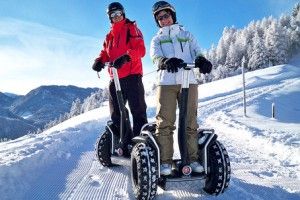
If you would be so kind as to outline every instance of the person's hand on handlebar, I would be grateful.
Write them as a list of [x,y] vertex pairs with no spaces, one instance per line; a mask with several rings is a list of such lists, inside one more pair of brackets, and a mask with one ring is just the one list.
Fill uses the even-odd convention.
[[117,69],[121,68],[125,63],[131,61],[131,59],[129,55],[125,54],[121,56],[116,59],[113,63],[113,67],[115,67]]
[[210,73],[212,69],[212,65],[211,62],[204,57],[202,56],[197,56],[195,60],[195,67],[198,68],[199,68],[200,73],[207,74],[205,73]]
[[100,72],[103,68],[104,70],[105,65],[106,64],[104,64],[99,60],[96,59],[92,67],[93,70],[97,72]]
[[184,62],[183,60],[175,57],[171,57],[173,58],[161,58],[158,64],[159,69],[165,70],[163,69],[165,69],[169,72],[174,73],[178,72],[178,67],[179,69]]

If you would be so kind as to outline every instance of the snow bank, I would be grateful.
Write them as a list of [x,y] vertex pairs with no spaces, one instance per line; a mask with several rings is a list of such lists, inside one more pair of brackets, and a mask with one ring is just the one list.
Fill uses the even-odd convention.
[[[103,130],[103,123],[106,123],[108,116],[108,109],[106,105],[105,107],[91,111],[85,114],[70,119],[38,135],[28,135],[11,141],[0,143],[0,184],[1,198],[6,199],[22,199],[24,194],[44,171],[43,168],[61,159],[69,159],[74,151],[84,145],[87,140],[95,140],[100,130]],[[105,114],[100,117],[100,113]]]

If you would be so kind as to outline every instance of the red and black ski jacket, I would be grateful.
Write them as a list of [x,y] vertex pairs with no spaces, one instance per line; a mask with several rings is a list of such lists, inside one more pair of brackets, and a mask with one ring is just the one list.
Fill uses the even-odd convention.
[[[114,60],[122,55],[127,54],[131,57],[131,61],[123,65],[118,71],[119,78],[123,78],[134,74],[138,74],[143,75],[142,63],[141,58],[145,55],[145,51],[146,52],[142,33],[137,27],[135,22],[131,21],[127,19],[121,21],[116,23],[113,23],[110,32],[106,36],[106,38],[103,44],[103,48],[100,53],[99,57],[95,60],[99,60],[103,63],[108,62],[113,62]],[[111,68],[107,68],[109,73],[112,79],[112,72]]]

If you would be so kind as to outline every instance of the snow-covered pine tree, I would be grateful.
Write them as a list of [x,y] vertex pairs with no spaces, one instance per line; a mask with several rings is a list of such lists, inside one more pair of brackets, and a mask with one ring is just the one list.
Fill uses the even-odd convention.
[[[260,21],[259,25],[261,30],[263,31],[263,32],[265,36],[265,32],[268,30],[272,23],[275,19],[271,16],[267,18],[265,17]],[[262,36],[261,34],[260,36]]]
[[248,65],[248,69],[253,70],[261,68],[264,68],[268,66],[268,60],[266,48],[263,42],[263,40],[259,35],[257,31],[253,39],[253,50],[250,56],[249,62]]
[[[225,27],[222,35],[216,47],[214,45],[208,50],[207,57],[213,64],[214,68],[211,80],[215,80],[227,77],[236,74],[240,72],[241,61],[243,57],[245,58],[244,63],[246,69],[251,70],[257,69],[269,65],[274,65],[286,63],[290,57],[300,52],[300,3],[298,3],[293,10],[293,14],[290,16],[283,15],[277,20],[271,16],[258,21],[251,21],[249,25],[242,29],[238,30],[232,27],[231,28]],[[249,64],[251,58],[251,67]],[[258,38],[261,42],[259,45]],[[200,79],[203,79],[202,74]]]
[[69,118],[71,118],[71,117],[79,115],[81,112],[81,101],[78,97],[75,101],[73,101],[69,114]]
[[225,65],[229,68],[232,68],[230,69],[235,70],[237,67],[238,53],[237,49],[238,49],[235,43],[233,41],[230,45],[227,53]]
[[100,89],[96,92],[92,94],[84,100],[84,101],[81,107],[81,113],[83,113],[93,109],[98,108],[101,106],[102,106],[103,102],[107,100],[108,98],[108,90],[107,88],[105,89]]
[[292,13],[292,17],[294,18],[298,18],[299,21],[300,19],[300,2],[296,4],[293,9]]
[[240,51],[239,56],[239,63],[240,61],[239,67],[241,67],[243,63],[244,65],[244,66],[246,69],[249,61],[249,58],[250,60],[248,53],[247,55],[248,47],[253,47],[251,46],[252,40],[250,32],[251,33],[248,28],[243,28],[245,29],[242,29],[240,34],[239,37],[239,43],[238,47],[240,48],[239,51]]
[[244,36],[245,32],[240,30],[238,31],[234,32],[236,33],[231,37],[234,37],[233,41],[229,48],[226,59],[226,61],[225,65],[231,69],[232,72],[241,66],[241,61],[244,55],[245,55],[247,36],[245,39]]
[[296,4],[293,10],[291,18],[291,27],[289,32],[291,33],[289,35],[291,39],[291,45],[289,51],[291,55],[293,54],[297,54],[300,50],[300,3],[299,3],[297,4]]
[[286,30],[281,26],[280,25],[277,20],[274,20],[269,28],[266,33],[266,38],[265,43],[267,50],[268,54],[268,58],[272,65],[276,65],[286,63],[288,55],[288,51],[287,34]]
[[227,67],[223,65],[219,65],[216,69],[211,72],[213,77],[212,80],[217,80],[222,79],[228,77],[229,71],[230,71],[228,67],[227,69]]
[[210,60],[211,64],[212,62],[213,68],[216,68],[217,64],[218,66],[217,58],[217,54],[215,45],[213,44],[210,49],[205,56],[206,56],[207,59]]
[[257,25],[258,23],[254,21],[251,21],[249,25],[246,27],[244,29],[242,36],[243,39],[244,37],[244,52],[243,57],[245,58],[244,62],[244,66],[247,70],[248,68],[248,64],[250,57],[251,53],[253,50],[253,40],[254,34],[257,29]]
[[223,31],[222,37],[220,39],[218,43],[217,50],[216,48],[217,57],[217,61],[218,65],[224,65],[226,63],[226,59],[227,53],[229,49],[229,47],[233,39],[232,36],[234,33],[236,29],[232,27],[232,28],[225,27]]

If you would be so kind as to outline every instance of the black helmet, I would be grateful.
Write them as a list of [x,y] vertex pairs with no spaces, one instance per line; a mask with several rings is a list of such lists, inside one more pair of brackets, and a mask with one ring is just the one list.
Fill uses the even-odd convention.
[[106,13],[107,11],[107,14],[110,20],[111,20],[110,18],[110,14],[114,11],[119,10],[123,11],[122,12],[125,19],[125,15],[124,8],[121,3],[117,2],[113,2],[109,4]]
[[163,10],[167,10],[171,12],[171,15],[174,23],[178,22],[177,21],[176,16],[176,11],[174,7],[172,5],[165,1],[159,1],[155,3],[152,8],[152,12],[155,20],[158,26],[160,27],[160,26],[156,18],[156,16],[159,12]]

